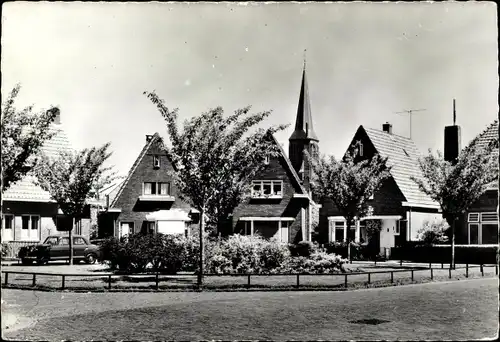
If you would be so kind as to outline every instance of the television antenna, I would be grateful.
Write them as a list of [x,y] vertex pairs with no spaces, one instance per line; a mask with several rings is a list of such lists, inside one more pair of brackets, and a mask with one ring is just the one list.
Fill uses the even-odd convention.
[[393,113],[400,114],[407,114],[409,115],[410,133],[410,140],[412,137],[412,116],[414,112],[423,111],[427,110],[425,109],[412,109],[408,110],[404,110],[399,112],[395,112]]

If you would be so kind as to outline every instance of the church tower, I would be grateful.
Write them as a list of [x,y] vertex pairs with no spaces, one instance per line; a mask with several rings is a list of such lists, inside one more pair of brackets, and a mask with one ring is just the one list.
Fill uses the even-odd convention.
[[311,166],[304,152],[307,151],[312,158],[317,158],[319,153],[319,149],[318,145],[319,141],[315,132],[314,132],[311,112],[306,73],[305,60],[304,62],[301,87],[295,125],[295,129],[289,139],[289,158],[295,170],[299,175],[307,191],[310,191]]

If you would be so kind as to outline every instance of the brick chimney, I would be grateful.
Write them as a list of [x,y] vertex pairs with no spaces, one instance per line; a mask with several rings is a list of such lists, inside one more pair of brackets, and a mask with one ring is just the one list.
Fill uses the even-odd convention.
[[55,117],[53,123],[57,125],[61,124],[61,116],[59,108],[52,108],[54,109],[50,109],[55,113]]
[[391,124],[388,122],[386,122],[386,123],[382,125],[383,131],[387,133],[392,134],[392,124]]
[[455,98],[453,101],[453,125],[445,127],[444,134],[444,159],[452,163],[456,163],[458,157],[461,150],[461,127],[456,124],[456,117]]

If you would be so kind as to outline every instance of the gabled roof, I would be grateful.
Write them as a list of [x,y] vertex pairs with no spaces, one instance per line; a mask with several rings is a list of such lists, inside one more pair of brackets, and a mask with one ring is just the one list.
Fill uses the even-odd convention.
[[120,186],[117,187],[118,189],[112,201],[110,195],[110,207],[114,207],[118,199],[127,185],[136,169],[143,159],[149,149],[153,144],[161,139],[158,133],[155,133],[151,138],[144,146],[138,157],[135,161],[130,170],[127,176]]
[[295,181],[299,188],[303,194],[309,195],[308,193],[302,184],[298,175],[292,165],[291,162],[287,156],[281,144],[279,143],[274,135],[271,135],[274,142],[278,147],[288,169],[292,175],[292,180]]
[[[34,184],[34,176],[28,175],[12,185],[1,195],[3,200],[34,202],[54,202],[51,198],[49,192]],[[49,129],[52,132],[56,134],[42,146],[41,151],[51,157],[57,157],[59,151],[64,150],[72,150],[68,137],[60,124],[52,124]]]
[[[499,123],[498,119],[491,124],[482,132],[473,139],[466,148],[468,148],[474,141],[478,146],[485,147],[495,142],[496,142],[496,146],[492,150],[491,154],[494,159],[497,169],[498,167],[498,163],[499,149],[498,145],[499,133]],[[491,183],[488,187],[488,190],[498,190],[498,180]]]
[[415,144],[411,139],[382,131],[377,129],[367,128],[360,126],[358,130],[364,130],[380,156],[388,158],[387,165],[392,166],[391,173],[392,177],[408,202],[428,206],[434,206],[439,207],[438,203],[434,201],[424,193],[420,191],[417,185],[409,178],[412,176],[419,178],[423,177],[418,163],[419,153]]
[[295,140],[308,139],[312,140],[319,141],[315,132],[314,133],[311,109],[305,66],[303,70],[301,88],[297,112],[295,127],[294,131],[289,139],[290,140]]

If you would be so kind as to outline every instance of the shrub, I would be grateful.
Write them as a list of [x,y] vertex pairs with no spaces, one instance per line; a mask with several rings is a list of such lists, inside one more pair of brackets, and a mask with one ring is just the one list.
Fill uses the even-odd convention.
[[275,240],[272,240],[268,243],[262,244],[262,248],[260,251],[260,258],[262,266],[264,272],[271,272],[276,269],[286,264],[290,259],[291,255],[289,249],[286,245]]
[[[391,259],[402,260],[417,262],[450,263],[451,259],[451,245],[430,245],[414,246],[408,245],[404,247],[391,248]],[[477,264],[496,264],[498,261],[498,256],[499,250],[498,246],[455,246],[455,262],[458,264],[462,263]]]
[[311,242],[305,241],[301,241],[296,244],[290,244],[289,247],[290,252],[292,256],[300,256],[309,257],[312,253],[316,252],[318,248],[317,245],[316,245]]
[[300,256],[291,258],[287,264],[279,268],[277,273],[299,273],[322,274],[330,274],[334,273],[345,272],[343,265],[347,261],[338,255],[330,254],[323,252],[315,252],[309,257]]
[[3,258],[9,256],[9,255],[11,252],[11,246],[7,243],[2,243],[1,246],[1,257]]
[[440,244],[447,243],[449,239],[446,233],[447,229],[448,231],[449,226],[445,219],[439,222],[435,222],[431,223],[429,221],[425,221],[421,229],[417,231],[417,239],[425,244]]

